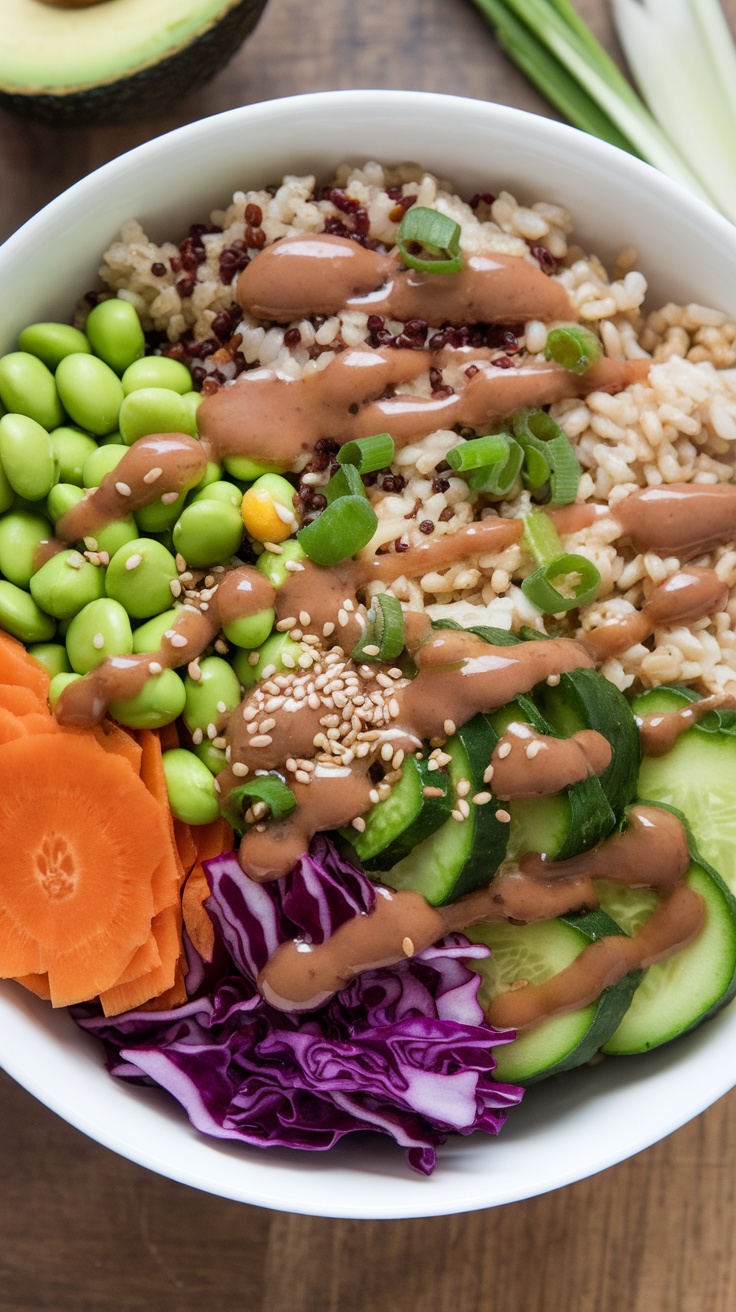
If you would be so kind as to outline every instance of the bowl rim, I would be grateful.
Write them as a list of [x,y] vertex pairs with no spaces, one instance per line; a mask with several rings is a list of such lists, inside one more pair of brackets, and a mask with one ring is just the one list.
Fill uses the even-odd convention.
[[[195,1151],[183,1161],[167,1158],[155,1129],[170,1127],[181,1142],[182,1118],[179,1111],[113,1081],[100,1070],[114,1093],[106,1103],[121,1111],[124,1125],[112,1123],[80,1094],[88,1081],[48,1084],[23,1049],[30,1020],[42,1052],[53,1053],[55,1041],[43,1027],[43,1004],[30,997],[19,999],[17,985],[0,985],[0,1062],[9,1075],[52,1110],[93,1139],[146,1168],[208,1192],[265,1207],[313,1215],[363,1219],[424,1217],[472,1210],[523,1200],[583,1179],[640,1152],[702,1112],[736,1084],[736,1042],[714,1062],[711,1053],[706,1084],[698,1077],[704,1052],[720,1046],[710,1038],[720,1031],[736,1034],[736,1007],[731,1021],[724,1014],[685,1041],[673,1059],[671,1050],[661,1049],[643,1059],[631,1059],[624,1087],[631,1093],[642,1081],[666,1088],[674,1064],[686,1089],[675,1106],[665,1098],[658,1124],[637,1116],[636,1097],[624,1099],[632,1118],[625,1140],[608,1139],[595,1153],[548,1166],[531,1185],[522,1178],[501,1197],[494,1194],[492,1177],[475,1178],[470,1169],[466,1186],[457,1183],[470,1164],[462,1159],[465,1142],[457,1137],[441,1151],[440,1166],[428,1182],[406,1171],[400,1151],[376,1153],[377,1168],[389,1186],[372,1197],[360,1197],[355,1169],[344,1167],[351,1154],[335,1150],[329,1163],[323,1154],[290,1154],[282,1169],[282,1150],[236,1150],[244,1179],[217,1180],[205,1164],[231,1159],[231,1146],[184,1131]],[[133,148],[71,185],[0,245],[0,275],[59,219],[71,225],[94,200],[99,189],[148,167],[169,148],[200,146],[234,130],[252,129],[261,121],[288,126],[295,115],[401,112],[404,108],[432,114],[441,109],[459,117],[471,113],[497,132],[531,133],[553,152],[565,148],[580,155],[580,167],[592,162],[643,189],[654,189],[662,203],[676,209],[691,228],[703,230],[736,253],[736,229],[695,196],[642,161],[566,125],[517,109],[470,98],[429,92],[381,90],[318,91],[235,108],[177,128]],[[93,1042],[74,1028],[74,1037],[64,1049],[71,1071],[82,1045]],[[514,1131],[512,1115],[495,1152],[523,1137]],[[585,1075],[605,1101],[607,1083],[597,1070]],[[145,1144],[134,1139],[140,1125],[151,1121],[154,1130]],[[573,1102],[580,1073],[566,1077]],[[534,1090],[521,1107],[541,1101]],[[330,1182],[325,1191],[315,1187],[323,1178]]]

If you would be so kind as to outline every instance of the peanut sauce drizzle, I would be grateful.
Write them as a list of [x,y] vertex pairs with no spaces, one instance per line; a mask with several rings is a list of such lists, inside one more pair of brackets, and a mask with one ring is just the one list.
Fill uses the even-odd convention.
[[605,624],[585,634],[585,642],[601,661],[624,651],[649,637],[656,628],[677,624],[687,624],[723,609],[728,595],[728,586],[721,580],[713,569],[691,566],[672,574],[663,583],[656,586],[642,609],[622,616],[614,624]]
[[601,775],[612,760],[612,749],[606,738],[595,730],[581,730],[565,740],[541,734],[525,723],[512,722],[499,740],[491,759],[493,770],[493,795],[502,801],[520,798],[536,798],[554,793],[583,780],[591,774]]
[[685,559],[705,553],[736,537],[736,484],[719,484],[670,483],[657,487],[649,487],[633,493],[612,507],[583,503],[557,508],[549,513],[559,532],[564,535],[580,532],[602,518],[614,520],[620,525],[622,536],[638,551],[650,551],[664,555],[674,554]]
[[401,321],[420,318],[433,327],[446,323],[510,323],[536,319],[548,321],[575,317],[565,286],[544,274],[537,265],[522,257],[493,253],[466,256],[461,272],[451,276],[420,272],[404,267],[397,248],[390,255],[365,248],[348,239],[324,233],[306,233],[278,240],[254,257],[238,279],[236,297],[242,308],[256,317],[287,323],[317,314],[331,316],[344,308],[376,313]]
[[674,746],[680,735],[695,725],[712,710],[723,709],[736,710],[736,698],[733,694],[722,693],[701,698],[676,711],[649,715],[636,718],[643,754],[649,757],[658,757],[667,754]]

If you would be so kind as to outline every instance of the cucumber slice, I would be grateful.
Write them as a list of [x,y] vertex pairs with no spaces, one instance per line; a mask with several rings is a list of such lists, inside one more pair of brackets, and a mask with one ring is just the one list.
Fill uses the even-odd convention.
[[[666,755],[656,758],[645,757],[641,764],[638,791],[641,798],[674,806],[684,814],[691,828],[700,854],[722,877],[732,894],[736,894],[736,736],[731,727],[732,712],[714,711],[678,738],[674,746]],[[696,698],[691,691],[674,688],[661,688],[644,694],[632,704],[636,715],[664,713],[680,708]]]
[[[430,771],[426,760],[419,761],[412,755],[404,760],[401,779],[394,785],[388,799],[375,805],[366,817],[366,829],[361,833],[346,829],[343,834],[351,843],[365,870],[384,869],[397,863],[448,820],[453,803],[449,789],[447,775],[441,770]],[[441,790],[441,796],[424,797],[424,787]]]
[[[540,985],[570,965],[591,942],[602,937],[621,934],[621,928],[601,910],[591,913],[521,926],[490,923],[473,926],[465,932],[472,941],[488,944],[493,954],[489,960],[468,963],[483,976],[478,999],[484,1007],[520,978]],[[526,1085],[580,1065],[589,1060],[614,1032],[625,1014],[642,973],[634,970],[602,993],[596,1001],[573,1012],[551,1018],[523,1034],[511,1043],[498,1047],[495,1079]]]
[[[685,882],[702,896],[706,904],[707,916],[703,931],[689,947],[647,970],[618,1028],[602,1046],[603,1052],[613,1055],[628,1055],[647,1051],[685,1034],[713,1015],[736,994],[736,901],[716,872],[694,861],[686,874]],[[649,917],[651,896],[640,890],[628,890],[620,885],[611,896],[609,881],[600,881],[601,904],[613,910],[635,930]],[[630,908],[624,911],[627,900]]]
[[545,717],[557,733],[567,736],[584,729],[595,730],[608,740],[612,749],[612,761],[598,779],[617,821],[635,795],[641,755],[638,731],[631,707],[619,689],[603,676],[591,669],[579,669],[562,675],[556,688],[541,683],[534,691],[534,695]]
[[492,802],[479,806],[469,800],[476,792],[489,790],[483,781],[483,774],[499,739],[484,716],[479,715],[457,730],[444,748],[452,758],[448,768],[450,794],[454,801],[457,786],[461,779],[469,779],[471,787],[467,797],[470,807],[469,817],[462,821],[450,818],[432,835],[419,844],[400,862],[381,874],[381,881],[394,889],[411,889],[422,894],[431,905],[443,905],[489,883],[506,854],[509,825],[496,819],[497,806]]

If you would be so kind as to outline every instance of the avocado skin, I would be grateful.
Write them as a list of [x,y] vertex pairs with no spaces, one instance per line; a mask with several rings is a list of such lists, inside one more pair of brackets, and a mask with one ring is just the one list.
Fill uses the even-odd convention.
[[57,126],[77,127],[120,124],[169,112],[173,101],[201,87],[228,63],[257,24],[268,0],[241,0],[187,45],[155,64],[112,81],[78,90],[21,94],[0,91],[0,108],[27,118]]

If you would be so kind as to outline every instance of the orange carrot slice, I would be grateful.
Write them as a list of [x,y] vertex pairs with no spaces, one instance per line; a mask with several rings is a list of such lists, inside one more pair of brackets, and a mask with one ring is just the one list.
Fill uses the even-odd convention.
[[46,1002],[51,1000],[48,976],[45,972],[37,974],[30,974],[16,977],[16,982],[35,994]]
[[26,735],[0,749],[0,846],[4,854],[0,874],[0,978],[47,972],[54,1007],[84,1001],[112,986],[128,965],[135,950],[148,940],[153,914],[151,876],[168,838],[162,812],[125,760],[104,751],[90,734],[54,732]]
[[212,960],[215,942],[213,925],[203,904],[210,892],[202,862],[211,859],[233,846],[233,831],[224,819],[219,818],[210,824],[196,827],[195,835],[198,851],[198,858],[185,883],[182,895],[182,909],[185,928],[192,944],[204,961],[208,962]]
[[28,736],[28,730],[18,716],[4,708],[0,708],[0,746],[14,741],[20,738]]
[[0,688],[0,707],[18,715],[48,711],[48,707],[31,688],[19,685],[1,683]]
[[0,682],[22,686],[33,690],[42,702],[46,703],[48,697],[49,677],[43,666],[29,655],[21,643],[0,630]]
[[136,774],[140,774],[142,751],[132,734],[111,720],[107,719],[93,729],[94,736],[103,748],[128,760]]
[[159,805],[164,817],[169,837],[168,845],[159,853],[160,868],[155,869],[155,910],[159,911],[173,902],[179,902],[179,891],[185,874],[176,847],[173,818],[168,803],[168,795],[163,767],[161,742],[156,732],[144,729],[139,732],[139,744],[142,751],[140,777],[153,798]]
[[198,856],[197,845],[191,826],[174,818],[174,834],[178,855],[185,874],[191,870]]
[[154,917],[151,928],[157,944],[160,956],[160,964],[138,978],[124,984],[116,985],[100,992],[100,1001],[105,1015],[110,1016],[138,1007],[156,998],[173,986],[181,953],[180,922],[181,918],[178,906],[164,909]]

